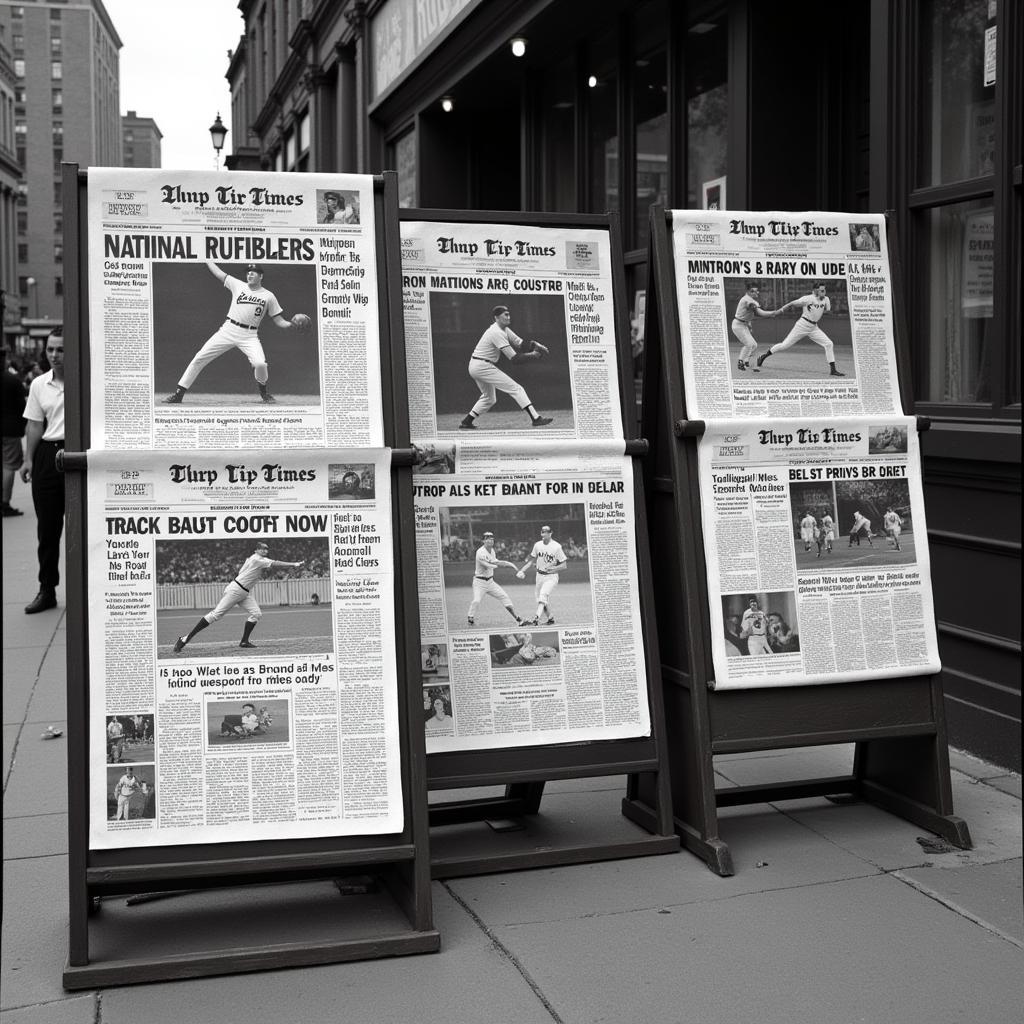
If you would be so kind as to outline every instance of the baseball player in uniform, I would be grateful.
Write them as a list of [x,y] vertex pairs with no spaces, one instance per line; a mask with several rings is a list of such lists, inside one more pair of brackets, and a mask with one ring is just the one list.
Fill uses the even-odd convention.
[[884,531],[897,550],[901,550],[899,539],[903,522],[902,517],[893,509],[889,507],[883,517]]
[[253,648],[257,645],[250,642],[251,633],[262,616],[262,611],[251,592],[253,587],[269,570],[283,568],[300,568],[305,561],[291,562],[273,560],[268,557],[268,547],[266,543],[258,542],[252,555],[246,559],[236,576],[225,588],[222,598],[215,608],[199,619],[187,636],[179,636],[174,645],[174,652],[179,653],[199,632],[220,619],[236,605],[248,613],[239,648]]
[[140,786],[132,768],[128,767],[115,785],[113,794],[117,802],[117,808],[114,820],[129,820],[130,800]]
[[762,309],[759,303],[759,285],[748,281],[745,294],[739,299],[731,327],[733,334],[741,344],[737,367],[741,371],[749,368],[749,362],[757,348],[758,344],[752,333],[751,327],[756,317],[776,317],[779,311],[767,311]]
[[758,599],[751,598],[748,605],[742,616],[740,637],[747,640],[748,655],[755,656],[773,653],[767,639],[767,632],[768,622],[766,614],[760,610]]
[[805,551],[809,551],[814,540],[817,528],[817,522],[814,516],[808,510],[800,522],[800,535],[803,542]]
[[108,757],[108,763],[121,763],[123,756],[123,727],[120,721],[116,717],[112,717],[107,727]]
[[821,524],[820,537],[826,553],[831,553],[832,549],[832,545],[835,538],[835,524],[829,512],[823,511],[821,518]]
[[849,537],[849,542],[848,547],[852,547],[855,538],[858,546],[860,546],[862,533],[868,540],[869,546],[873,546],[871,528],[871,521],[861,515],[860,511],[855,511]]
[[526,343],[510,329],[511,315],[507,306],[500,305],[493,308],[494,323],[486,329],[474,349],[468,365],[469,374],[480,390],[480,397],[460,423],[460,429],[475,429],[475,421],[483,413],[493,407],[497,400],[496,391],[500,390],[510,395],[517,405],[528,413],[533,427],[542,427],[552,423],[552,418],[539,415],[524,388],[499,368],[501,357],[507,358],[515,365],[538,360],[547,352],[547,348],[534,341],[528,349],[523,350]]
[[[567,566],[567,558],[561,545],[552,538],[551,526],[546,525],[541,528],[541,539],[535,544],[527,561],[517,573],[518,578],[523,579],[530,566],[536,563],[535,590],[535,599],[537,603],[537,615],[527,624],[534,625],[549,625],[555,622],[550,605],[550,599],[560,579],[559,574]],[[546,617],[545,621],[541,620],[542,615]]]
[[800,307],[801,314],[794,326],[782,342],[769,347],[757,360],[757,367],[761,367],[766,359],[775,353],[790,348],[805,336],[823,348],[830,368],[830,376],[842,377],[846,375],[838,370],[835,364],[833,343],[826,333],[820,328],[819,323],[823,315],[831,310],[830,299],[825,295],[826,285],[822,282],[815,282],[812,293],[786,303],[776,311],[776,315],[780,315],[792,308]]
[[286,319],[277,297],[262,285],[263,269],[255,264],[248,264],[245,282],[228,274],[213,262],[207,261],[207,268],[232,295],[225,322],[204,344],[191,361],[179,381],[174,393],[164,399],[165,404],[180,404],[184,396],[202,371],[210,362],[232,349],[239,349],[251,364],[262,401],[269,404],[276,401],[267,389],[269,374],[266,356],[258,335],[259,326],[268,316],[280,328],[285,330],[306,328],[310,319],[303,314],[298,314],[291,320]]
[[473,583],[473,596],[468,612],[468,625],[473,626],[481,602],[485,596],[490,596],[502,604],[517,624],[522,624],[522,620],[517,614],[507,593],[494,579],[494,570],[499,567],[505,567],[516,570],[514,563],[498,558],[494,551],[494,534],[488,531],[483,534],[483,543],[477,550],[475,556],[475,569]]

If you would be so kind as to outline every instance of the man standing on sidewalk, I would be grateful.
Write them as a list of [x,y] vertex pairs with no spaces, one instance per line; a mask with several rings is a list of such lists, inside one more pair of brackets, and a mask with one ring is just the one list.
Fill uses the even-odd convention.
[[25,406],[25,389],[19,376],[7,364],[7,350],[2,349],[3,361],[0,370],[2,374],[3,434],[2,513],[3,517],[19,516],[23,513],[10,505],[16,474],[23,464],[23,440],[25,429],[23,414]]
[[56,453],[64,448],[65,410],[64,401],[64,352],[62,328],[56,326],[47,339],[45,350],[51,369],[33,380],[25,409],[26,429],[26,464],[21,470],[22,481],[30,483],[37,520],[39,575],[40,590],[25,610],[26,614],[33,614],[56,607],[55,589],[59,581],[59,556],[64,523],[65,497],[64,476],[56,467]]

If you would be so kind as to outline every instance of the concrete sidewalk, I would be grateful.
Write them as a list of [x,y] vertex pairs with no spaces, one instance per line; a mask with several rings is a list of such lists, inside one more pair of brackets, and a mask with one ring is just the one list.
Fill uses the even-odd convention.
[[[369,1024],[643,1024],[659,1022],[818,1024],[974,1024],[1018,1020],[1024,999],[1020,777],[962,754],[952,753],[955,812],[968,822],[975,842],[973,851],[925,852],[922,830],[866,804],[834,805],[821,798],[724,810],[723,837],[732,848],[737,874],[722,880],[688,853],[433,883],[434,917],[443,939],[440,954],[67,994],[60,987],[67,949],[66,743],[40,738],[49,725],[66,730],[64,593],[57,610],[27,617],[22,608],[36,594],[35,525],[27,489],[18,483],[14,501],[27,515],[4,520],[4,878],[1,1024],[268,1024],[347,1021]],[[724,783],[743,784],[847,772],[853,749],[832,747],[732,756],[715,762]],[[625,790],[622,778],[549,785],[541,813],[577,813],[591,805],[613,812]]]

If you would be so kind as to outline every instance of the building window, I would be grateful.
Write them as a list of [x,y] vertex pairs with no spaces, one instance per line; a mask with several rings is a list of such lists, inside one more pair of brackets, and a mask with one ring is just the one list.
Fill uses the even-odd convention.
[[52,91],[52,112],[55,114],[60,114],[63,110],[63,96],[62,89],[58,88],[54,88]]
[[577,65],[574,53],[547,70],[541,95],[544,108],[541,115],[543,136],[543,161],[541,181],[543,210],[575,213],[577,205],[576,140],[577,92]]
[[51,80],[62,80],[62,61],[56,60],[51,62]]
[[12,47],[15,52],[18,53],[24,49],[24,37],[21,33],[12,35]]
[[641,7],[636,16],[634,56],[632,60],[634,145],[634,248],[643,249],[647,246],[649,227],[649,209],[652,204],[668,204],[668,153],[669,141],[667,51],[665,42],[668,13],[661,3],[649,3]]
[[63,257],[63,247],[62,243],[55,243],[53,247],[53,256],[54,262],[58,264],[62,263]]
[[14,60],[13,64],[14,66],[14,72],[16,77],[25,77],[25,60],[20,58]]
[[27,296],[28,290],[28,276],[19,276],[18,281],[18,290],[21,297]]
[[409,130],[392,144],[393,159],[391,165],[395,167],[398,181],[398,196],[399,206],[405,208],[411,208],[416,206],[416,163],[417,159],[416,130]]
[[590,51],[588,63],[582,72],[586,77],[586,92],[590,126],[588,142],[589,182],[588,211],[593,212],[617,211],[619,207],[619,146],[617,104],[618,87],[617,64],[618,33],[610,33],[598,40]]
[[22,242],[18,244],[17,251],[18,255],[17,257],[19,263],[27,263],[29,258],[29,249],[27,243]]
[[51,35],[50,42],[51,54],[57,56],[61,55],[62,43],[62,38],[58,35]]
[[16,214],[17,227],[17,231],[19,234],[23,234],[27,233],[28,225],[28,219],[27,210],[18,210]]
[[63,278],[60,276],[54,276],[54,297],[60,297],[63,295]]
[[687,192],[688,208],[702,208],[703,184],[726,175],[727,159],[728,88],[728,42],[727,19],[723,17],[716,20],[697,22],[688,28],[686,39]]

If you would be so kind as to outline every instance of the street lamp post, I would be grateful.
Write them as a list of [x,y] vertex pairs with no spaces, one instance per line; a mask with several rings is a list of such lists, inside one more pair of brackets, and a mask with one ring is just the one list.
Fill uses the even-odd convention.
[[215,170],[219,170],[219,161],[220,153],[224,146],[228,130],[224,125],[218,111],[214,123],[210,126],[209,130],[213,147],[215,151]]

